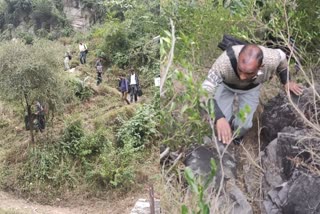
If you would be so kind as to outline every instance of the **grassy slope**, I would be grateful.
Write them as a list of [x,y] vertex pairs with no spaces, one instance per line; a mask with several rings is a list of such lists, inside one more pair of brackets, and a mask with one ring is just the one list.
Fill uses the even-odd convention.
[[[43,134],[37,133],[35,139],[41,142],[48,137],[57,138],[61,135],[64,128],[64,122],[67,118],[74,117],[80,118],[82,122],[86,132],[90,132],[100,127],[107,129],[108,138],[114,139],[114,135],[120,123],[117,117],[120,115],[125,119],[130,118],[141,103],[126,105],[120,98],[120,94],[115,88],[111,87],[117,84],[116,79],[110,74],[105,74],[103,83],[98,87],[95,86],[95,71],[87,65],[82,66],[80,69],[86,69],[86,74],[92,77],[88,82],[94,90],[94,95],[87,101],[71,104],[67,106],[64,114],[56,117],[54,121],[54,128],[49,126]],[[23,120],[20,113],[16,110],[0,103],[0,113],[4,116],[1,121],[6,125],[0,129],[0,135],[3,136],[0,140],[0,168],[10,163],[12,167],[19,168],[26,158],[26,148],[30,146],[29,139],[29,132],[24,130]],[[157,181],[158,165],[158,148],[151,148],[146,151],[147,158],[144,163],[138,163],[137,168],[136,186],[133,190],[145,195],[145,189],[141,188],[151,181]],[[0,173],[0,185],[5,188],[14,190],[16,193],[21,191],[15,186],[17,182],[17,178],[14,173],[9,178]],[[83,190],[80,187],[73,193],[87,195],[80,192]],[[35,198],[36,200],[45,201],[50,203],[50,198],[43,200],[40,198]],[[65,197],[72,197],[73,194],[67,193]],[[118,197],[118,194],[114,194],[114,198]],[[67,74],[72,76],[76,74]]]

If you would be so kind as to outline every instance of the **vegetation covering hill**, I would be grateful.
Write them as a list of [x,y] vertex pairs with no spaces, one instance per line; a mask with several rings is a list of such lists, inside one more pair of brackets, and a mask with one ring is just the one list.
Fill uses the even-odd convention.
[[[87,33],[73,32],[67,35],[62,34],[55,38],[43,37],[37,34],[32,34],[32,40],[22,36],[14,39],[10,37],[4,38],[0,46],[0,108],[1,112],[0,125],[0,132],[3,137],[0,141],[1,164],[0,185],[2,189],[11,191],[42,202],[51,203],[54,196],[67,198],[72,195],[103,196],[108,191],[123,193],[139,189],[143,186],[157,181],[158,163],[158,123],[159,97],[158,88],[153,85],[153,78],[159,75],[159,41],[157,37],[160,32],[159,1],[128,1],[124,4],[117,2],[110,3],[101,1],[111,9],[105,12],[103,22],[93,26]],[[134,68],[139,76],[143,95],[138,102],[127,105],[122,99],[117,87],[119,74],[129,76],[128,68]],[[46,107],[46,128],[43,133],[33,130],[25,131],[24,117],[26,113],[35,111],[33,103],[38,100]],[[2,1],[2,17],[18,13],[21,1]],[[103,59],[104,72],[102,85],[96,86],[96,77],[95,62],[98,57]],[[32,5],[30,10],[24,11],[31,17],[35,16],[35,4],[47,2],[55,12],[61,1],[24,1]],[[86,64],[80,64],[78,45],[80,41],[86,42],[89,50]],[[73,72],[64,71],[63,60],[66,51],[70,52],[72,56],[70,63]],[[5,18],[2,30],[6,30],[9,24],[13,24],[13,28],[19,25],[12,22],[11,18]],[[91,1],[81,1],[89,7]],[[62,22],[61,29],[69,24]],[[47,30],[44,24],[40,29]],[[15,10],[9,10],[12,4]]]

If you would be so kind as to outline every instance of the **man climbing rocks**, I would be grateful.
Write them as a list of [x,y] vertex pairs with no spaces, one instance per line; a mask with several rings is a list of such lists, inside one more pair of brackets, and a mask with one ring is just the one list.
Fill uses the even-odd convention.
[[79,44],[80,58],[80,62],[81,64],[85,64],[86,62],[86,55],[88,51],[87,48],[86,44],[85,44],[81,42]]
[[139,85],[139,79],[137,74],[136,74],[134,69],[132,68],[128,71],[130,71],[130,74],[128,78],[130,89],[130,100],[131,104],[133,101],[133,97],[134,99],[134,101],[137,102],[137,93]]
[[[208,91],[209,95],[209,100],[213,98],[215,110],[215,128],[217,132],[218,140],[225,144],[229,144],[232,139],[233,132],[240,127],[240,132],[233,141],[236,144],[241,143],[244,135],[252,126],[252,121],[253,115],[259,103],[259,96],[262,83],[269,80],[274,73],[278,74],[281,82],[286,89],[297,95],[301,95],[303,91],[302,87],[289,79],[288,64],[285,53],[279,49],[272,49],[261,46],[250,44],[246,45],[238,45],[230,47],[220,55],[211,68],[205,81],[203,82],[202,87]],[[243,123],[239,118],[233,118],[233,102],[236,94],[239,99],[239,108],[241,109],[247,104],[251,110]],[[208,102],[207,98],[202,98],[202,102]]]

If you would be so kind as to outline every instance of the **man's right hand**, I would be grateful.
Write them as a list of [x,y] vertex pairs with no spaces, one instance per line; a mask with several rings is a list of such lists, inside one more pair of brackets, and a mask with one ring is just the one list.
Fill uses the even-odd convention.
[[228,121],[224,117],[219,119],[216,122],[216,127],[218,136],[218,140],[221,141],[225,144],[229,144],[231,142],[232,138],[232,133],[230,125]]

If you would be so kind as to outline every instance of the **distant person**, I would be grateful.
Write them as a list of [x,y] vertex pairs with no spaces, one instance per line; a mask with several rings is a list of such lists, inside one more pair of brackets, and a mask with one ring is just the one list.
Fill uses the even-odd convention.
[[41,105],[39,101],[35,101],[35,103],[36,113],[35,111],[36,118],[38,122],[38,127],[41,132],[45,129],[45,112],[43,106]]
[[98,58],[95,65],[96,70],[97,74],[97,87],[102,81],[102,77],[103,69],[102,62],[101,58]]
[[66,71],[70,69],[69,62],[72,58],[69,52],[67,52],[69,51],[65,52],[64,57],[64,70]]
[[137,74],[136,74],[134,69],[130,69],[130,74],[128,78],[129,85],[130,89],[130,100],[131,104],[133,101],[133,97],[134,99],[134,101],[137,102],[137,95],[139,84],[139,79]]
[[121,74],[119,80],[119,89],[122,94],[122,100],[124,100],[127,104],[131,104],[130,103],[127,98],[127,97],[129,90],[129,83],[127,79],[126,80],[125,75]]
[[79,44],[80,58],[80,62],[81,64],[85,64],[86,62],[86,55],[88,52],[88,50],[86,44],[85,44],[81,42]]

